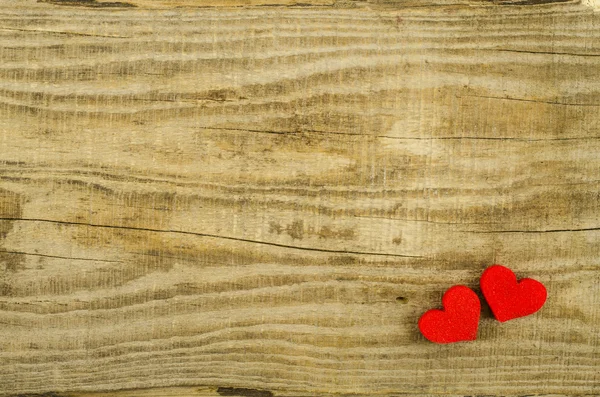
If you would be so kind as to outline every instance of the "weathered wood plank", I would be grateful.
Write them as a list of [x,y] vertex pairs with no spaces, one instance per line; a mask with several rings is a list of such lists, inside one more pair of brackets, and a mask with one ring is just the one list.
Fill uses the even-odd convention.
[[[590,8],[574,2],[524,6],[423,7],[375,4],[360,10],[297,8],[218,9],[68,6],[45,3],[4,1],[0,10],[0,264],[0,394],[75,393],[139,389],[107,395],[124,396],[216,395],[231,388],[260,391],[280,396],[327,394],[455,395],[600,394],[600,210],[600,16]],[[547,284],[550,300],[537,315],[504,324],[496,323],[485,306],[478,342],[447,346],[434,346],[419,335],[415,322],[424,311],[438,305],[443,291],[458,282],[476,288],[483,267],[499,262]]]
[[[296,397],[315,396],[315,393],[305,393],[283,394],[266,390],[231,387],[220,387],[216,388],[204,387],[169,387],[169,388],[135,389],[117,391],[101,392],[51,393],[45,395],[44,397],[281,397]],[[440,397],[440,394],[406,393],[400,394],[388,394],[392,396],[413,397]],[[443,393],[443,397],[487,397],[492,395],[456,395]],[[535,394],[535,397],[564,397],[564,394]],[[528,397],[532,395],[513,395],[503,394],[502,397]],[[343,397],[351,397],[362,396],[356,394],[339,394]]]

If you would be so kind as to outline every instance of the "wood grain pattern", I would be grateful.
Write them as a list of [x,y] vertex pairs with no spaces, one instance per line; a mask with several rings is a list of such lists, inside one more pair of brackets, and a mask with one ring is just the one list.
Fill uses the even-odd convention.
[[[440,2],[422,6],[372,2],[349,9],[309,7],[199,9],[182,7],[95,7],[87,4],[0,0],[0,395],[88,396],[92,392],[111,392],[100,396],[241,395],[259,397],[328,394],[395,395],[600,395],[600,15],[579,2],[471,3],[471,7]],[[420,336],[415,323],[423,312],[438,305],[444,290],[457,283],[476,288],[482,268],[498,262],[548,285],[549,300],[535,316],[499,325],[485,306],[477,342],[443,346],[433,345]]]

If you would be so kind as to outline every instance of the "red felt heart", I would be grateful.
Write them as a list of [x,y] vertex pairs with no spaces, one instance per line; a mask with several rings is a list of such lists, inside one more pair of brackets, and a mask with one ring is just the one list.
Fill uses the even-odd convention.
[[428,340],[437,343],[450,343],[464,341],[475,340],[477,336],[477,332],[480,314],[480,302],[478,296],[469,288],[465,286],[454,286],[446,291],[442,299],[444,310],[430,310],[423,314],[419,320],[418,325],[421,332]]
[[515,274],[509,269],[503,266],[497,265],[493,265],[485,270],[480,280],[480,286],[483,294],[497,320],[503,322],[532,314],[539,310],[545,303],[547,296],[547,291],[543,284],[535,280],[528,278],[522,279],[518,282]]

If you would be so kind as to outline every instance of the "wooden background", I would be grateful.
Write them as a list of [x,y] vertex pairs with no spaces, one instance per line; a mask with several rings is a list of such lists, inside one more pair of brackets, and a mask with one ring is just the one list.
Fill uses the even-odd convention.
[[[26,396],[232,396],[259,397],[325,395],[600,395],[600,13],[593,11],[595,2],[491,1],[296,1],[216,0],[205,1],[0,0],[0,394]],[[482,269],[498,262],[547,284],[548,304],[534,316],[499,324],[484,305],[477,342],[435,346],[420,335],[416,325],[421,313],[439,305],[444,290],[458,283],[477,289]]]

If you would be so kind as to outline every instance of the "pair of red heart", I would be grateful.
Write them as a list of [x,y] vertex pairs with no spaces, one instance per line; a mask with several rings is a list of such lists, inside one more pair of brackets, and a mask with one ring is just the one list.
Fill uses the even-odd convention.
[[[535,313],[545,304],[547,292],[543,284],[535,280],[527,278],[517,281],[516,275],[508,268],[498,265],[493,265],[485,270],[480,280],[481,290],[497,320],[503,322]],[[418,323],[421,333],[429,340],[436,343],[450,343],[462,341],[476,340],[481,306],[478,297],[473,290],[465,286],[455,286],[446,291],[442,299],[444,310],[430,310],[423,314]]]

